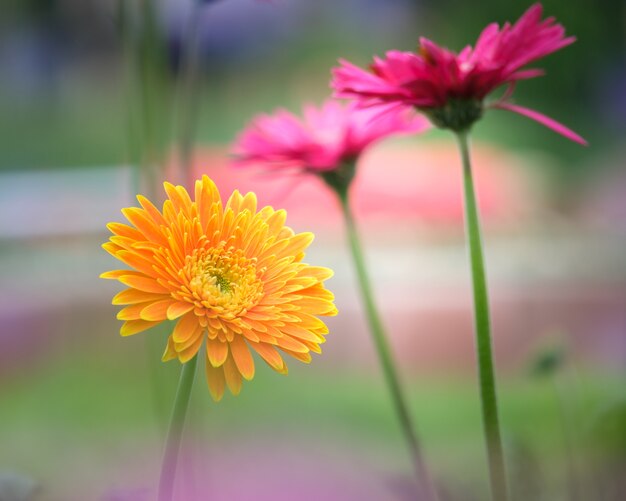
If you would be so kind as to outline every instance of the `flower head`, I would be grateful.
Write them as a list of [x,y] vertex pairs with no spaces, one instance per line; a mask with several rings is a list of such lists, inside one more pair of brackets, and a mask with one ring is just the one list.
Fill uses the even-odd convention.
[[517,81],[543,76],[543,71],[525,66],[574,42],[575,37],[566,37],[563,26],[555,23],[555,18],[541,19],[543,10],[541,4],[533,4],[514,25],[506,23],[501,28],[494,22],[483,30],[474,47],[468,46],[458,53],[446,49],[425,38],[421,38],[418,53],[395,51],[388,52],[385,59],[375,57],[370,73],[344,60],[340,60],[341,67],[333,70],[334,77],[332,84],[337,97],[357,98],[362,105],[373,105],[394,103],[416,107],[427,115],[435,125],[457,131],[465,130],[481,117],[485,107],[484,99],[499,86],[509,85],[503,97],[486,107],[509,110],[531,118],[576,142],[586,144],[583,138],[561,124],[535,111],[513,104],[509,100]]
[[281,352],[307,363],[311,360],[310,352],[321,353],[320,346],[329,330],[317,316],[331,316],[337,314],[332,295],[322,283],[333,275],[330,269],[303,264],[304,252],[313,239],[312,233],[295,234],[285,223],[286,211],[264,207],[258,211],[255,193],[243,195],[235,191],[224,207],[215,184],[205,176],[195,184],[195,201],[191,200],[185,188],[164,183],[167,198],[161,212],[146,198],[138,196],[141,208],[127,208],[122,211],[131,224],[110,223],[108,227],[113,235],[103,248],[133,269],[105,272],[101,278],[117,279],[128,287],[113,298],[113,305],[128,305],[118,313],[118,318],[125,321],[120,330],[123,337],[138,333],[167,320],[177,320],[170,336],[162,360],[178,359],[183,363],[190,361],[206,343],[206,374],[210,392],[215,400],[221,400],[226,385],[234,395],[239,393],[243,379],[252,380],[256,368],[250,351],[254,351],[278,373],[288,372]]
[[338,169],[346,162],[354,161],[369,145],[380,139],[396,133],[416,132],[428,126],[427,121],[410,115],[396,106],[386,114],[378,110],[357,108],[355,104],[342,104],[333,100],[328,100],[319,108],[312,106],[303,106],[303,120],[284,110],[280,110],[271,115],[263,115],[256,118],[240,135],[234,149],[238,165],[247,165],[254,164],[272,168],[295,168],[321,173]]

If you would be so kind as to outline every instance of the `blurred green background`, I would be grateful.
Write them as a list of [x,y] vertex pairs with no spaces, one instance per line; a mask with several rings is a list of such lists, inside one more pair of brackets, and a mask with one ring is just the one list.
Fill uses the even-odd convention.
[[[159,466],[164,429],[177,380],[178,365],[159,363],[167,329],[121,340],[110,299],[118,287],[97,279],[98,273],[117,266],[98,246],[108,238],[105,223],[120,219],[119,208],[133,204],[137,164],[152,167],[158,181],[168,158],[179,154],[181,135],[195,139],[201,170],[238,186],[240,173],[224,168],[230,142],[253,116],[282,106],[297,111],[302,102],[319,102],[329,94],[330,69],[341,56],[362,65],[391,48],[414,50],[420,34],[456,50],[473,41],[488,22],[516,20],[530,3],[390,0],[222,0],[195,4],[191,1],[13,0],[0,5],[0,395],[0,500],[150,500]],[[492,298],[502,420],[515,499],[555,500],[624,499],[626,462],[626,178],[623,135],[626,123],[626,6],[621,0],[586,1],[546,0],[543,6],[579,41],[535,65],[547,69],[547,76],[519,84],[514,99],[570,126],[591,142],[584,149],[524,118],[494,111],[474,128],[477,148],[497,152],[485,198],[505,180],[509,189],[484,224]],[[307,367],[292,361],[288,378],[261,367],[239,397],[212,404],[200,372],[192,401],[191,424],[182,465],[180,499],[413,500],[410,465],[365,328],[339,223],[307,217],[294,194],[284,200],[296,229],[313,229],[318,235],[308,260],[338,270],[330,285],[342,314],[330,322],[331,332],[323,354]],[[427,214],[401,223],[391,209],[376,216],[364,209],[360,216],[377,293],[399,362],[426,456],[446,500],[486,500],[487,481],[473,355],[469,288],[461,220],[447,215],[456,202],[443,201]],[[393,142],[392,149],[434,151],[451,146],[444,132]],[[185,51],[191,33],[197,33],[197,73],[190,78]],[[409,186],[427,172],[426,164],[397,182]],[[436,201],[442,187],[425,185]],[[521,213],[506,211],[515,200]],[[368,205],[364,181],[362,206]]]

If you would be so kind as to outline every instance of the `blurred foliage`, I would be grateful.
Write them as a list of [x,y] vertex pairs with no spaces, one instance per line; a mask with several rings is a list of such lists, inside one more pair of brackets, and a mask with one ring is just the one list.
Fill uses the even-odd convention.
[[598,411],[587,428],[586,445],[589,455],[590,470],[598,489],[594,493],[597,499],[622,499],[626,490],[626,477],[624,473],[626,469],[626,400],[621,396],[606,404]]
[[548,344],[544,343],[531,358],[529,365],[530,374],[534,377],[539,378],[549,378],[556,375],[566,362],[566,351],[564,345],[553,343]]
[[626,464],[626,400],[618,400],[606,406],[598,412],[591,424],[589,433],[590,443],[595,445],[604,453],[619,459]]
[[[66,492],[73,487],[63,483],[77,458],[89,457],[90,469],[119,473],[119,452],[152,441],[159,445],[164,426],[149,374],[150,359],[145,346],[146,339],[112,339],[95,343],[79,342],[64,356],[49,357],[12,382],[0,395],[0,408],[5,409],[0,436],[0,461],[37,478],[45,491]],[[281,440],[298,437],[325,448],[333,444],[348,450],[355,444],[377,452],[368,459],[369,466],[406,471],[410,464],[383,383],[375,373],[331,373],[318,364],[310,367],[292,363],[290,377],[281,377],[260,365],[254,380],[238,397],[227,396],[217,407],[211,400],[202,377],[196,379],[190,417],[197,438],[241,448],[237,442],[256,435]],[[452,493],[466,485],[476,494],[486,489],[484,471],[479,404],[474,378],[424,377],[408,377],[412,410],[420,427],[425,450],[437,475]],[[530,497],[516,499],[559,499],[567,480],[562,469],[564,458],[560,421],[554,407],[552,389],[522,379],[510,378],[500,381],[501,408],[509,460],[516,486]],[[605,432],[607,443],[624,436],[624,405],[619,410],[601,411],[607,401],[619,398],[624,393],[621,374],[587,377],[587,422],[597,415],[597,427]],[[159,364],[167,376],[158,378],[158,400],[172,400],[176,384],[161,385],[168,378],[175,383],[177,363]],[[100,493],[108,481],[105,475],[87,475],[84,482],[93,482],[92,493]],[[615,457],[594,449],[605,466],[614,466]],[[116,353],[114,361],[109,350],[123,342],[127,350]],[[588,452],[594,443],[587,443],[581,451]]]
[[525,441],[513,437],[509,437],[508,444],[509,474],[511,485],[512,501],[532,500],[537,501],[545,500],[546,480],[541,469],[541,459]]
[[[5,48],[0,59],[4,74],[14,75],[0,86],[0,105],[5,111],[0,117],[0,169],[112,164],[138,157],[129,153],[129,139],[136,149],[137,137],[167,146],[174,118],[171,106],[185,28],[162,17],[176,9],[164,9],[157,24],[161,32],[147,32],[133,52],[133,40],[152,24],[131,19],[129,32],[120,36],[118,13],[110,2],[67,2],[34,0],[4,4],[0,9]],[[427,1],[393,0],[386,2],[367,0],[348,0],[344,2],[282,2],[254,5],[255,11],[278,20],[265,26],[243,16],[232,29],[241,34],[238,39],[211,21],[213,9],[224,9],[228,0],[206,5],[201,83],[198,103],[198,137],[204,142],[227,144],[253,114],[279,106],[298,107],[302,100],[317,100],[328,94],[329,71],[338,57],[349,57],[364,65],[372,56],[393,48],[414,50],[420,33],[456,50],[475,41],[481,29],[491,21],[516,20],[528,5],[485,0],[479,4],[457,0]],[[590,140],[592,147],[584,150],[526,119],[494,111],[476,127],[477,137],[513,147],[549,151],[561,160],[565,181],[582,168],[600,148],[612,148],[619,142],[619,96],[623,93],[624,3],[620,0],[604,0],[600,9],[588,1],[546,0],[545,13],[556,17],[579,41],[538,64],[549,76],[518,85],[516,100],[572,126]],[[158,64],[149,64],[153,57],[169,58],[169,72],[154,74]],[[128,119],[143,116],[150,128],[142,134]],[[133,75],[127,64],[130,60],[140,73]],[[150,47],[161,47],[163,54],[147,49],[143,41]]]

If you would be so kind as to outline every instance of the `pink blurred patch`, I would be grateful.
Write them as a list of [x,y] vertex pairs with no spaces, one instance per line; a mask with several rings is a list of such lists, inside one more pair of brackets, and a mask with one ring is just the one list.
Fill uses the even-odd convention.
[[[391,222],[442,225],[461,225],[463,220],[463,202],[460,158],[453,143],[445,141],[426,143],[417,141],[413,144],[399,144],[377,147],[362,156],[352,190],[354,207],[357,217],[387,226]],[[235,189],[245,192],[254,190],[261,204],[288,209],[290,224],[295,227],[338,228],[342,219],[334,194],[314,174],[284,173],[259,169],[234,169],[225,150],[220,148],[206,148],[196,153],[192,178],[207,174],[215,181],[225,198]],[[542,198],[528,166],[517,156],[494,146],[477,143],[473,149],[474,173],[482,216],[487,224],[514,222],[532,210]]]

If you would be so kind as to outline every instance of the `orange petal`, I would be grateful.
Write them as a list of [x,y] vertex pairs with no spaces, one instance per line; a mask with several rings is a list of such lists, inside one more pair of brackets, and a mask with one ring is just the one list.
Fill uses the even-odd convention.
[[174,208],[177,213],[181,211],[188,216],[191,205],[191,201],[189,196],[186,190],[181,186],[175,186],[165,181],[164,186],[165,190],[174,207]]
[[231,208],[235,214],[242,213],[245,209],[254,214],[256,213],[257,203],[256,195],[254,193],[250,192],[243,196],[241,194],[238,190],[235,190],[229,199],[226,205],[227,208]]
[[272,213],[267,219],[266,222],[268,225],[270,234],[277,235],[282,228],[284,227],[286,220],[287,215],[286,211],[281,209]]
[[105,279],[117,279],[121,276],[135,274],[140,275],[144,275],[130,270],[113,270],[111,271],[104,272],[98,277]]
[[296,277],[289,280],[282,289],[282,293],[286,294],[298,291],[309,288],[319,283],[319,281],[312,277]]
[[229,350],[228,349],[229,344],[227,342],[223,342],[217,339],[208,339],[206,347],[207,351],[207,356],[208,360],[213,367],[218,367],[222,366],[226,359],[228,355]]
[[163,217],[161,213],[152,203],[152,202],[142,195],[138,195],[137,199],[147,214],[153,221],[157,226],[163,225],[167,226],[167,223]]
[[243,198],[240,192],[236,188],[233,192],[227,201],[225,206],[225,210],[230,209],[236,214],[240,212],[239,208],[241,201]]
[[118,280],[122,283],[130,287],[146,292],[150,292],[160,294],[166,294],[170,291],[158,283],[155,279],[142,275],[127,274],[119,277]]
[[291,351],[292,350],[283,349],[283,351],[293,357],[302,362],[307,364],[311,362],[312,358],[310,353],[302,353]]
[[255,192],[248,192],[243,198],[240,208],[241,211],[246,210],[250,211],[252,214],[256,214],[257,210],[257,198]]
[[334,274],[333,270],[323,267],[311,266],[307,266],[302,272],[303,276],[311,277],[315,278],[321,282],[331,278]]
[[162,356],[162,361],[165,362],[177,358],[177,354],[175,350],[174,341],[172,340],[172,336],[169,336],[166,348]]
[[182,351],[178,351],[178,357],[181,363],[186,363],[194,357],[198,352],[200,348],[203,341],[203,336],[197,336],[197,339],[189,346]]
[[124,323],[121,328],[120,333],[123,336],[129,336],[146,330],[158,324],[160,322],[151,322],[143,320],[129,320]]
[[314,239],[314,234],[310,232],[306,232],[297,234],[291,238],[290,237],[289,243],[282,253],[284,255],[296,256],[301,253],[311,244]]
[[304,340],[301,340],[302,343],[309,348],[309,350],[313,352],[318,354],[322,353],[322,351],[318,343]]
[[295,324],[291,323],[288,323],[278,329],[284,333],[302,340],[310,341],[314,343],[321,343],[326,342],[324,338],[314,333]]
[[[275,295],[267,295],[260,300],[259,306],[265,307],[270,306],[283,304],[288,303],[294,303],[294,298],[289,296],[285,297],[279,295],[273,294]],[[298,308],[293,308],[296,309]]]
[[330,316],[336,313],[336,308],[333,303],[325,299],[320,298],[316,297],[307,296],[297,300],[294,303],[298,306],[303,309],[308,313],[319,315],[326,315]]
[[234,219],[234,214],[232,209],[225,209],[222,220],[222,224],[221,235],[226,236],[230,235],[232,231],[232,226]]
[[212,209],[214,203],[221,204],[221,199],[216,185],[206,175],[200,180],[196,181],[195,188],[195,198],[198,209],[199,216],[202,227],[205,228],[209,222],[213,212]]
[[251,380],[254,376],[255,370],[254,361],[247,345],[243,338],[239,335],[235,335],[230,345],[230,350],[237,368],[243,377],[247,380]]
[[157,300],[162,298],[163,296],[134,289],[126,289],[120,292],[114,296],[112,300],[112,304],[117,305],[133,304]]
[[167,311],[167,317],[169,320],[173,320],[189,312],[194,309],[194,304],[183,301],[179,301],[170,305]]
[[[267,332],[267,328],[264,322],[261,322],[255,319],[251,319],[247,312],[245,320],[246,328],[249,330],[255,331],[249,335],[252,338],[256,337],[256,332]],[[251,339],[257,342],[259,342],[255,339]]]
[[222,398],[224,393],[225,387],[225,379],[223,367],[215,368],[207,361],[205,365],[205,369],[207,382],[210,394],[214,401],[219,402]]
[[241,390],[242,381],[242,377],[233,360],[232,357],[228,357],[223,365],[223,369],[226,382],[230,390],[234,395],[238,395]]
[[114,222],[107,224],[107,228],[114,234],[119,236],[123,236],[135,240],[142,240],[145,238],[143,234],[135,228],[121,223]]
[[149,276],[153,276],[154,274],[153,265],[154,267],[154,262],[144,257],[145,255],[141,255],[137,252],[130,251],[126,250],[119,250],[115,255],[116,258],[120,260],[134,269],[142,272]]
[[273,263],[276,259],[276,255],[280,254],[285,247],[287,246],[288,242],[287,240],[280,240],[273,243],[266,242],[266,245],[257,257],[260,265],[267,265]]
[[256,333],[256,332],[248,328],[244,328],[246,329],[242,329],[242,333],[241,334],[248,340],[254,342],[258,342],[261,340],[260,339]]
[[152,303],[148,302],[146,303],[140,303],[127,306],[121,310],[117,313],[116,318],[120,320],[137,320],[141,319],[141,311]]
[[334,302],[334,294],[323,286],[322,282],[318,284],[301,292],[301,295],[307,295],[305,296],[315,297],[319,299],[324,299],[330,302]]
[[155,242],[164,242],[164,237],[155,223],[147,214],[145,210],[134,207],[122,209],[122,212],[127,219],[144,235],[143,239]]
[[199,325],[198,318],[193,312],[189,312],[179,320],[174,328],[172,335],[173,341],[178,344],[186,343],[196,332]]
[[187,340],[181,343],[177,343],[175,340],[175,348],[179,353],[185,351],[189,347],[196,343],[198,339],[203,337],[204,328],[200,324],[196,324],[195,328],[192,332]]
[[267,320],[273,317],[272,313],[256,306],[254,309],[248,311],[246,315],[247,320],[257,320],[262,322]]
[[324,313],[323,315],[328,316],[335,316],[338,314],[338,310],[333,304],[333,308],[330,310]]
[[314,316],[301,312],[296,312],[297,316],[301,318],[301,322],[299,325],[300,327],[312,330],[319,334],[328,334],[329,330],[325,323],[320,319]]
[[278,346],[282,349],[300,353],[308,353],[309,349],[308,347],[299,341],[288,336],[283,336],[276,339]]
[[162,321],[167,319],[166,313],[169,306],[173,301],[170,299],[167,299],[159,301],[153,303],[141,310],[140,316],[142,320],[153,321]]
[[163,205],[163,215],[168,223],[172,224],[177,222],[177,213],[171,200],[167,199]]
[[272,264],[268,266],[267,270],[264,275],[264,279],[266,282],[272,280],[287,280],[293,278],[297,273],[297,265],[292,265],[294,257],[290,255],[273,262]]
[[133,246],[137,243],[137,241],[127,237],[115,236],[115,235],[110,237],[110,242],[114,244],[123,249],[132,250]]
[[278,233],[277,238],[280,239],[288,239],[292,238],[295,234],[295,233],[290,227],[284,226]]
[[117,257],[117,252],[121,251],[121,247],[111,242],[107,242],[101,245],[101,247],[110,254],[115,257]]
[[276,337],[265,333],[257,332],[257,337],[259,338],[259,342],[267,344],[276,345]]
[[270,345],[263,343],[250,343],[251,347],[257,352],[270,367],[278,372],[285,373],[286,367],[284,361],[278,351]]

